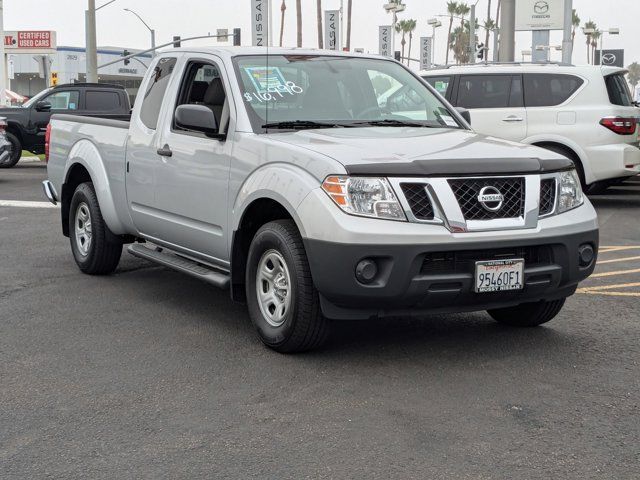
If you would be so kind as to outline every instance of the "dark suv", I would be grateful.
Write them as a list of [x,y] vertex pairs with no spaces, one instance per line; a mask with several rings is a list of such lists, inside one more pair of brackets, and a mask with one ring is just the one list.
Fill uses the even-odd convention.
[[44,90],[31,99],[20,108],[0,108],[0,117],[6,118],[6,136],[11,145],[10,159],[0,164],[0,168],[11,168],[19,161],[23,149],[36,154],[44,153],[45,135],[46,128],[52,115],[61,113],[124,120],[129,120],[131,107],[128,95],[124,88],[117,85],[101,84],[77,83],[61,85]]

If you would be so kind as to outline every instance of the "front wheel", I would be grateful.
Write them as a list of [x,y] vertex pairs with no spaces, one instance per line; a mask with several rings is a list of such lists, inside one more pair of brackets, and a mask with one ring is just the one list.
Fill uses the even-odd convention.
[[314,286],[302,239],[293,221],[287,220],[278,220],[266,224],[259,229],[253,239],[249,250],[246,273],[246,293],[250,318],[264,344],[280,353],[290,353],[310,350],[319,347],[328,336],[328,321],[321,313],[318,293]]
[[552,301],[542,301],[534,303],[527,303],[512,307],[488,310],[489,315],[502,324],[518,327],[535,327],[550,321],[560,312],[565,302],[565,298]]
[[79,185],[76,189],[71,201],[69,216],[69,233],[72,252],[77,265],[83,273],[94,275],[104,275],[112,273],[118,265],[122,251],[122,244],[109,230],[102,216],[95,191],[92,183],[87,182]]

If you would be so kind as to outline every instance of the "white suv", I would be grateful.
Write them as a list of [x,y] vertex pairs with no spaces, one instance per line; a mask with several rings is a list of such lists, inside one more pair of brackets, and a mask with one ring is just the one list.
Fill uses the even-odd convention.
[[628,71],[617,67],[578,66],[555,64],[516,64],[480,64],[422,71],[420,75],[453,104],[470,110],[473,127],[477,132],[523,143],[537,145],[563,154],[574,161],[584,185],[589,185],[592,192],[640,173],[640,151],[638,139],[638,116],[640,112],[634,104],[624,76]]

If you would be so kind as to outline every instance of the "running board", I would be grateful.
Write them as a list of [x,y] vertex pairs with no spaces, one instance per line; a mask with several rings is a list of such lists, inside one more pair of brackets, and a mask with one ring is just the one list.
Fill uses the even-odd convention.
[[140,244],[133,244],[128,247],[128,252],[132,255],[178,271],[199,279],[223,289],[228,289],[230,284],[230,275],[220,272],[196,262],[177,255],[175,254],[148,248]]

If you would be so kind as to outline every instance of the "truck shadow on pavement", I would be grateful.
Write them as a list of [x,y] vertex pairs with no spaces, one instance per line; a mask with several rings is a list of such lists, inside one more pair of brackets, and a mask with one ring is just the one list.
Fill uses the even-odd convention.
[[[549,349],[557,350],[572,343],[565,333],[558,332],[552,325],[529,329],[504,327],[496,323],[484,312],[473,313],[389,318],[358,321],[349,320],[332,322],[332,332],[326,345],[317,351],[301,355],[313,357],[320,356],[326,358],[357,357],[410,355],[434,360],[443,358],[479,360],[525,355]],[[170,322],[180,330],[194,328],[211,337],[212,344],[220,342],[243,346],[239,351],[267,348],[262,346],[248,316],[245,305],[232,302],[227,292],[218,290],[197,280],[161,267],[139,268],[124,264],[117,274],[119,288],[131,289],[144,310],[149,304],[162,311],[162,315],[147,315],[145,322]],[[563,322],[561,313],[556,322]]]

